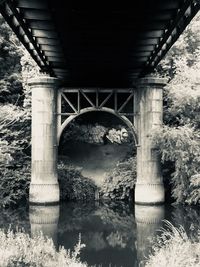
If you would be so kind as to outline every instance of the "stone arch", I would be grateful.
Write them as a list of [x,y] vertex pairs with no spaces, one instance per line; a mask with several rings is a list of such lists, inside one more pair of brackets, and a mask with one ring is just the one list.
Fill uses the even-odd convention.
[[60,139],[62,134],[64,130],[71,121],[76,118],[86,113],[91,112],[106,112],[118,117],[120,119],[126,124],[131,131],[133,135],[134,141],[136,146],[138,145],[138,141],[137,132],[133,124],[126,116],[120,115],[112,109],[105,107],[100,108],[102,109],[98,109],[93,107],[89,107],[80,110],[79,114],[74,115],[70,115],[62,124],[58,129],[57,142],[59,146]]

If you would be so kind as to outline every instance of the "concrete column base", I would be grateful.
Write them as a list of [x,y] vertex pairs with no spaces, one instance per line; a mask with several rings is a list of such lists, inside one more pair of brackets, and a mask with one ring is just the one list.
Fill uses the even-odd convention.
[[165,195],[164,186],[162,183],[158,184],[144,184],[136,183],[135,192],[135,203],[138,204],[148,205],[155,204],[160,204],[164,203],[165,199]]
[[60,199],[59,187],[58,183],[52,184],[38,184],[32,183],[30,184],[29,199],[30,203],[37,204],[45,204],[54,203],[58,203]]

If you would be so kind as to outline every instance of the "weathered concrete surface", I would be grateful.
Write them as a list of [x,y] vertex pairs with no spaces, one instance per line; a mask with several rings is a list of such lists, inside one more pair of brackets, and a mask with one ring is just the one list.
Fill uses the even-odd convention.
[[57,129],[56,116],[57,94],[57,88],[58,82],[56,78],[48,77],[41,77],[34,79],[30,80],[29,83],[32,89],[32,173],[30,189],[30,194],[29,198],[30,202],[37,203],[42,203],[59,202],[59,190],[57,172]]
[[166,79],[160,78],[151,77],[141,78],[138,86],[135,98],[135,106],[136,118],[135,125],[138,132],[138,136],[139,144],[137,148],[137,181],[135,191],[135,202],[142,204],[156,204],[164,202],[164,189],[162,176],[160,166],[160,161],[159,156],[156,149],[153,144],[152,139],[152,134],[153,130],[160,128],[162,124],[163,112],[163,88],[166,83]]

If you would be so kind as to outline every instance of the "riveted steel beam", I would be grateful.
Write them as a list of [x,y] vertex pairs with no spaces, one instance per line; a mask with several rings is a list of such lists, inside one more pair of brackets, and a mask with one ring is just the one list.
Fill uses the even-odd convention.
[[2,15],[5,19],[8,24],[21,42],[41,69],[41,71],[47,72],[48,73],[54,77],[54,73],[49,63],[47,58],[34,37],[32,35],[31,31],[26,23],[26,21],[20,13],[20,10],[15,6],[15,2],[10,0],[5,0],[7,1],[1,1],[0,10],[0,11]]
[[171,47],[179,37],[186,27],[190,22],[192,19],[200,9],[200,1],[198,0],[192,1],[194,0],[186,0],[182,5],[177,11],[176,17],[172,20],[171,24],[167,30],[166,28],[166,30],[160,39],[158,44],[156,45],[154,50],[149,57],[146,63],[140,76],[142,76],[150,72],[154,69],[169,50]]

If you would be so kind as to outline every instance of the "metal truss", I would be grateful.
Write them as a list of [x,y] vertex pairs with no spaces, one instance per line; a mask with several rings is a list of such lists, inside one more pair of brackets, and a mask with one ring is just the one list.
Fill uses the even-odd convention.
[[59,90],[58,97],[58,127],[62,127],[62,125],[69,117],[74,118],[81,114],[92,111],[100,111],[109,112],[124,120],[129,120],[130,124],[134,125],[134,89],[73,89],[66,89],[64,88]]

